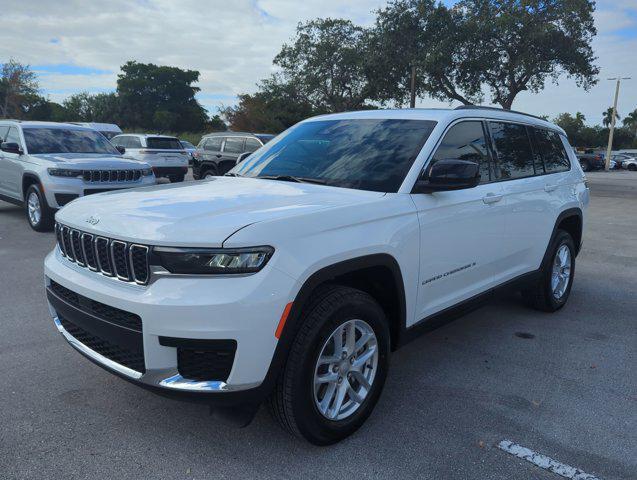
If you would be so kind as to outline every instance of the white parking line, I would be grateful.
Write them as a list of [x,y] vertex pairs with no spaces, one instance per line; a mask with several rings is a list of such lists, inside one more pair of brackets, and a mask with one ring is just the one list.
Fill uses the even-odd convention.
[[602,480],[595,476],[584,472],[578,469],[562,463],[513,442],[507,440],[503,440],[498,444],[498,448],[508,453],[517,457],[528,461],[539,467],[566,478],[574,480]]

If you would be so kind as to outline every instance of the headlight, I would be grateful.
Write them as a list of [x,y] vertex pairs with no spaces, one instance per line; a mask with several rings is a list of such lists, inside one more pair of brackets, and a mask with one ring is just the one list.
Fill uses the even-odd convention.
[[244,274],[258,272],[264,267],[274,252],[274,248],[267,246],[232,249],[202,249],[196,248],[192,249],[182,248],[154,247],[154,252],[158,258],[160,265],[170,272],[177,274]]
[[151,176],[153,175],[153,171],[152,168],[142,169],[142,175],[145,176]]
[[84,173],[80,170],[67,169],[59,168],[47,168],[48,174],[52,176],[63,177],[81,177]]

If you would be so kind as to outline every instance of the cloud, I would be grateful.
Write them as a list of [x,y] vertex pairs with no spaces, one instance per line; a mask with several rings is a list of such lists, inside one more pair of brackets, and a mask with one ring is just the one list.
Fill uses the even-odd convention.
[[[98,92],[115,90],[118,68],[129,59],[198,70],[201,74],[198,99],[213,112],[221,104],[232,104],[239,93],[255,91],[257,82],[273,72],[272,60],[283,43],[291,40],[297,23],[317,17],[343,17],[366,26],[374,21],[373,11],[386,4],[380,0],[235,0],[230,2],[218,0],[111,0],[107,2],[87,2],[80,0],[28,0],[3,0],[0,34],[0,63],[12,57],[21,62],[31,64],[38,73],[43,91],[58,101],[72,93],[81,91]],[[637,41],[637,10],[634,0],[604,0],[598,2],[596,17],[599,34],[594,43],[602,70],[601,79],[618,74],[633,76],[633,87],[623,89],[620,99],[620,112],[637,107],[637,65],[634,61]],[[559,86],[549,85],[540,95],[522,94],[513,106],[518,109],[553,116],[563,111],[582,111],[592,123],[600,121],[602,111],[611,103],[614,85],[604,79],[588,93],[575,87],[573,82],[564,79]],[[429,99],[420,99],[421,106],[448,106]]]

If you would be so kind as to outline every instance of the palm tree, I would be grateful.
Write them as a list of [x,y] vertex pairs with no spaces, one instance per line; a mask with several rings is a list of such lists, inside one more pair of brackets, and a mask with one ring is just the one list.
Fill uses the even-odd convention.
[[[610,107],[604,112],[603,113],[603,122],[602,122],[604,126],[608,126],[611,124],[612,118],[613,109],[614,108]],[[618,120],[621,118],[618,112],[616,110],[615,115],[615,119]]]
[[623,122],[624,127],[628,128],[635,131],[635,135],[637,138],[637,109],[635,109],[635,110],[624,117]]

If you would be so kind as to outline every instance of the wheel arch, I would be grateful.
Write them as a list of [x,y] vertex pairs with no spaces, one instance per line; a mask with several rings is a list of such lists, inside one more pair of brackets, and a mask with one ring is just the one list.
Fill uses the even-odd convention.
[[26,194],[29,187],[34,184],[40,185],[40,188],[43,190],[41,181],[37,175],[33,173],[24,173],[22,180],[22,197],[23,201],[25,201]]
[[[278,375],[285,363],[291,346],[301,326],[301,316],[304,308],[317,288],[329,284],[340,284],[359,289],[368,293],[378,301],[388,317],[390,325],[391,345],[394,350],[400,343],[400,336],[404,328],[406,317],[406,301],[402,274],[397,260],[389,254],[373,254],[346,260],[321,268],[308,277],[303,284],[295,297],[289,314],[277,345],[263,386],[267,392],[271,391]],[[379,287],[392,285],[392,290],[385,292],[385,296],[379,294]]]
[[550,261],[549,254],[549,249],[556,235],[558,230],[564,230],[570,234],[574,242],[576,250],[575,254],[577,255],[581,249],[583,229],[583,213],[581,208],[570,208],[561,212],[558,216],[555,222],[551,236],[547,245],[545,253],[541,264],[541,268],[545,268],[546,262]]

